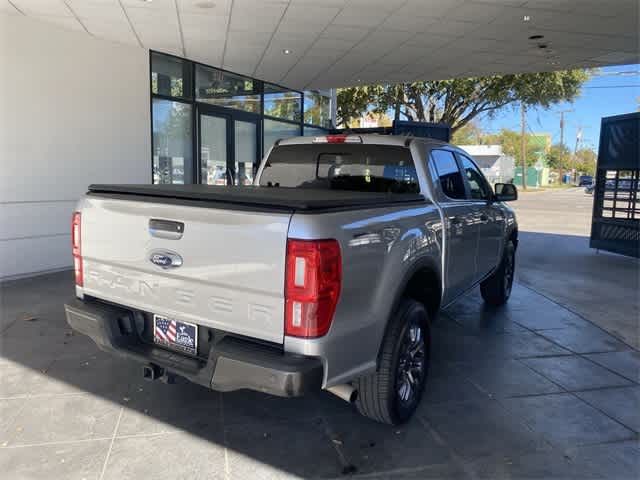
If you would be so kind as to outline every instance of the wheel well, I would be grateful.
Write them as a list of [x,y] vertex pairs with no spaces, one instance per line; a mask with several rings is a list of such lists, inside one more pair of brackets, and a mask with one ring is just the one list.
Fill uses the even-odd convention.
[[517,249],[518,243],[518,231],[517,229],[513,229],[510,234],[509,237],[509,241],[510,239],[513,243],[515,248]]
[[413,274],[409,280],[404,290],[403,296],[413,299],[422,303],[427,310],[430,319],[434,319],[440,307],[441,297],[441,288],[439,276],[432,270],[428,268],[422,268]]

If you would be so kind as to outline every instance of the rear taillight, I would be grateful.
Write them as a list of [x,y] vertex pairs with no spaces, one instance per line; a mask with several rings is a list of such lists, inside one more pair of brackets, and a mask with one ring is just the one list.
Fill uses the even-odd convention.
[[72,229],[71,233],[72,243],[72,252],[74,264],[75,278],[75,282],[77,286],[83,286],[83,264],[81,250],[81,212],[74,212],[72,218]]
[[306,240],[288,239],[287,244],[285,282],[285,335],[299,337],[310,338],[323,336],[327,333],[330,327],[338,300],[341,287],[342,265],[340,248],[337,240]]

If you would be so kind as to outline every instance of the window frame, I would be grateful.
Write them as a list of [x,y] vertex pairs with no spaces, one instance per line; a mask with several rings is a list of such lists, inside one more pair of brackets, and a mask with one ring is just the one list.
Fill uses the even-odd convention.
[[[468,200],[473,201],[490,203],[493,199],[495,194],[481,169],[473,159],[468,155],[455,151],[455,155],[461,171],[467,192]],[[468,160],[471,164],[477,170],[484,185],[488,192],[488,198],[482,199],[473,198],[471,191],[471,186],[466,174],[466,170],[463,163],[463,158]]]
[[[428,157],[429,161],[433,166],[436,176],[436,181],[439,191],[447,201],[454,202],[468,202],[470,199],[470,192],[460,160],[456,154],[457,152],[447,146],[441,146],[429,149]],[[433,151],[444,151],[451,154],[458,169],[458,172],[461,176],[463,185],[465,192],[465,198],[453,198],[448,196],[442,186],[440,180],[440,176],[435,160],[432,156]]]

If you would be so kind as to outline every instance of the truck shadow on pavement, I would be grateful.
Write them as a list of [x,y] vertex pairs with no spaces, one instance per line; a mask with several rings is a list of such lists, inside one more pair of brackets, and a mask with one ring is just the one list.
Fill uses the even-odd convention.
[[639,353],[579,316],[526,287],[516,284],[509,306],[493,310],[484,306],[477,292],[469,294],[443,312],[433,328],[430,376],[420,409],[408,424],[398,427],[382,426],[359,416],[354,407],[323,391],[305,398],[283,399],[246,391],[221,394],[183,381],[175,385],[143,381],[140,365],[125,362],[99,351],[90,339],[72,333],[66,323],[62,306],[72,291],[72,273],[64,272],[1,284],[0,389],[0,469],[10,478],[281,478],[288,477],[337,478],[345,475],[412,478],[531,477],[604,476],[608,478],[631,478],[640,473],[638,439],[640,428]]

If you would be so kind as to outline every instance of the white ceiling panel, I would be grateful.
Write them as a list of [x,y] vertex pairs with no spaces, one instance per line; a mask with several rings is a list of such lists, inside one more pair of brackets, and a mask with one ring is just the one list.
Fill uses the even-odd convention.
[[338,14],[333,22],[336,25],[340,25],[371,28],[378,25],[384,21],[390,14],[390,13],[384,10],[368,8],[355,7],[347,6]]
[[389,30],[406,31],[417,33],[426,32],[432,24],[438,21],[438,19],[434,17],[429,17],[414,15],[409,15],[405,13],[394,13],[386,19],[381,27]]
[[505,6],[485,3],[480,3],[468,2],[450,9],[446,14],[446,20],[462,21],[480,23],[489,23],[499,16]]
[[196,41],[185,38],[185,47],[187,55],[191,59],[208,65],[217,66],[221,65],[224,48],[224,42],[214,40],[212,41],[204,41],[200,40]]
[[232,0],[177,0],[178,7],[180,12],[195,14],[209,15],[222,16],[226,16],[230,15]]
[[304,22],[300,21],[282,21],[277,29],[278,33],[299,35],[303,34],[312,38],[314,38],[321,34],[327,26],[329,22],[314,22],[308,21]]
[[456,36],[460,36],[472,34],[480,29],[482,25],[478,23],[442,19],[431,24],[427,29],[427,33],[434,35]]
[[125,7],[128,16],[134,26],[138,24],[143,25],[154,25],[158,27],[169,25],[172,27],[178,23],[177,16],[175,9],[155,9],[139,8]]
[[98,21],[94,19],[83,19],[82,21],[84,25],[90,33],[92,35],[99,38],[129,45],[138,45],[138,41],[128,22],[122,22],[114,23]]
[[339,13],[341,9],[336,7],[328,7],[323,4],[318,2],[317,6],[313,4],[299,5],[293,4],[289,5],[283,18],[283,21],[292,21],[322,23],[328,23]]
[[74,17],[52,16],[35,16],[32,17],[40,21],[51,23],[69,30],[80,31],[85,31],[85,29],[81,23]]
[[367,28],[330,24],[325,30],[321,36],[326,39],[341,40],[353,42],[357,42],[364,38],[371,30]]
[[442,47],[450,43],[460,37],[428,32],[424,34],[417,34],[407,41],[406,47],[410,48],[413,47],[424,48],[428,50],[437,49]]
[[22,12],[28,16],[73,16],[69,9],[62,0],[12,0],[12,3]]
[[323,37],[317,39],[311,48],[316,51],[328,51],[345,52],[349,50],[354,47],[357,43],[356,41],[352,41],[326,37],[322,36]]
[[306,5],[310,5],[314,6],[320,4],[323,6],[334,7],[341,7],[345,5],[348,0],[321,0],[320,2],[317,0],[290,0],[290,4],[298,6],[299,5],[305,6]]
[[230,29],[237,31],[258,32],[273,32],[279,23],[288,5],[285,1],[276,3],[268,2],[241,0],[235,0],[232,6]]
[[395,11],[406,3],[406,0],[348,0],[347,4],[350,9],[355,9],[366,10],[373,9],[383,11],[390,13]]
[[20,11],[16,9],[16,7],[7,0],[0,0],[0,13],[4,14],[13,15],[21,15]]
[[236,72],[251,75],[257,66],[263,52],[264,46],[260,44],[260,46],[248,44],[227,42],[227,46],[223,58],[223,68]]
[[465,0],[430,0],[426,1],[422,0],[408,0],[403,6],[396,10],[397,13],[407,16],[416,16],[436,18],[442,18],[449,11],[459,7],[464,4]]
[[[152,0],[12,0],[16,8],[6,0],[0,0],[0,12],[28,16],[72,30],[85,31],[98,38],[183,55],[196,60],[294,87],[325,88],[352,84],[357,81],[408,80],[419,78],[442,78],[490,73],[510,73],[638,62],[638,0]],[[533,35],[544,35],[541,39],[528,39]]]

